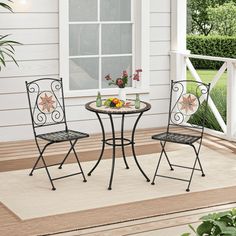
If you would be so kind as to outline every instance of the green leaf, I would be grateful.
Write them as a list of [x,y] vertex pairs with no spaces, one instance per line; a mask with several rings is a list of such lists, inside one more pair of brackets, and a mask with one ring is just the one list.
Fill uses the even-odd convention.
[[236,208],[233,208],[231,211],[232,215],[235,216],[236,216]]
[[204,222],[197,227],[197,233],[199,236],[203,236],[205,234],[211,235],[212,229],[214,226],[211,222],[207,221]]
[[211,235],[212,236],[220,236],[221,235],[221,231],[219,227],[215,226],[213,229],[213,231]]
[[12,12],[13,12],[12,8],[8,5],[4,3],[1,2],[0,5],[2,7]]
[[222,232],[223,234],[227,234],[232,236],[236,236],[236,228],[234,227],[226,227]]
[[200,220],[206,221],[211,220],[216,220],[217,219],[216,214],[217,213],[212,213],[214,214],[209,214],[200,218]]
[[226,228],[227,226],[225,222],[218,221],[214,221],[213,223],[214,225],[219,227],[219,228],[222,233]]
[[220,218],[227,216],[230,216],[230,211],[224,211],[226,212],[221,212],[216,214],[217,219]]
[[188,233],[185,233],[180,236],[190,236],[192,234]]
[[188,225],[191,230],[195,233],[196,233],[196,231],[193,226],[189,224],[190,225]]

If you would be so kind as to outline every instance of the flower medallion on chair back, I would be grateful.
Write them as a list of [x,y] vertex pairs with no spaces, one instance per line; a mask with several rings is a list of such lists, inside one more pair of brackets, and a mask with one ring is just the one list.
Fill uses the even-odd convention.
[[[176,81],[171,83],[171,101],[169,121],[170,125],[183,126],[190,126],[193,128],[197,128],[201,129],[204,125],[205,119],[204,113],[207,112],[207,105],[209,89],[209,85],[195,81]],[[195,122],[196,119],[199,122]]]
[[59,124],[65,123],[65,114],[63,96],[62,80],[44,78],[46,79],[41,79],[28,83],[27,84],[28,95],[30,103],[30,108],[33,124],[35,128],[40,127]]

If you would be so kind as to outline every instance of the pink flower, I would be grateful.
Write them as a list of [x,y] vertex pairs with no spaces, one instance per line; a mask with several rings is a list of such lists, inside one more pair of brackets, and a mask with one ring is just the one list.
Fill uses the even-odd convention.
[[121,79],[117,79],[117,81],[116,82],[119,87],[122,87],[123,85],[123,80]]
[[139,81],[140,80],[138,72],[137,74],[134,74],[133,80]]
[[135,74],[134,75],[133,80],[140,81],[140,74],[142,71],[142,69],[137,69]]
[[128,74],[126,70],[124,70],[123,73],[122,77],[128,77]]
[[136,71],[137,73],[142,72],[142,69],[137,69]]
[[112,80],[112,77],[111,79],[110,74],[109,74],[105,76],[105,79],[108,80]]

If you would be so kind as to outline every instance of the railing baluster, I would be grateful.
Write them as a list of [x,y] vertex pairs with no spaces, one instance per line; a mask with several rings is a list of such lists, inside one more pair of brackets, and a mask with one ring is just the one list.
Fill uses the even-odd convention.
[[[222,66],[216,74],[212,81],[211,91],[213,89],[227,68],[227,121],[226,124],[214,103],[210,96],[208,102],[208,103],[213,113],[223,132],[213,131],[215,130],[206,129],[209,133],[213,134],[232,140],[236,141],[236,59],[232,58],[228,58],[209,56],[202,55],[190,54],[190,52],[185,52],[171,51],[171,78],[174,80],[178,80],[186,78],[186,66],[196,81],[202,82],[202,81],[196,70],[192,64],[190,58],[200,59],[214,61],[219,61],[224,62]],[[204,102],[204,97],[200,98],[200,102]]]
[[[216,119],[224,133],[226,134],[227,130],[226,124],[225,123],[222,117],[214,103],[211,97],[209,95],[208,104]],[[201,82],[202,82],[201,78],[200,77],[195,69],[192,64],[189,58],[187,58],[186,61],[187,66],[192,75],[196,81]]]
[[236,63],[234,63],[230,61],[228,61],[227,64],[227,138],[230,139],[234,139],[236,134]]

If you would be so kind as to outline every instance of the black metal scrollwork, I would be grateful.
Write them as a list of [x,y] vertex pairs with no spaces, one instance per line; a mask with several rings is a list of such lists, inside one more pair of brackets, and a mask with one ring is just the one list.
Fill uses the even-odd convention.
[[58,105],[57,106],[55,110],[51,113],[51,118],[53,122],[58,123],[59,121],[59,123],[64,121],[64,109],[59,99],[58,98],[58,94],[56,94],[57,90],[58,92],[62,89],[62,85],[61,81],[55,80],[51,82],[51,91],[53,94],[56,100]]
[[[62,84],[61,80],[53,79],[41,79],[37,80],[27,84],[28,94],[30,98],[31,108],[31,112],[33,123],[35,127],[41,127],[45,125],[52,125],[60,123],[65,122],[64,106],[61,103],[59,98],[62,96],[61,88],[62,90]],[[47,94],[52,95],[52,98],[54,103],[52,109],[45,111],[41,108],[39,104],[41,97],[44,93]],[[44,83],[48,83],[47,90],[42,90],[43,86]]]
[[[172,104],[171,108],[170,121],[173,125],[181,125],[186,122],[198,111],[201,104],[201,97],[207,95],[209,89],[208,86],[203,83],[194,81],[184,81],[177,81],[172,84],[172,89],[171,93],[172,99]],[[184,96],[190,96],[191,100],[193,97],[195,101],[195,108],[191,113],[185,112],[179,108],[179,105],[180,101],[183,97]],[[191,92],[186,92],[185,84],[183,83],[191,83],[195,85],[195,88],[192,88]],[[187,124],[194,128],[198,127],[197,126],[193,124]]]
[[176,82],[176,83],[173,84],[172,91],[171,90],[172,98],[176,99],[174,104],[171,109],[170,120],[172,124],[174,124],[178,125],[184,122],[185,117],[184,114],[180,111],[179,110],[177,106],[178,103],[185,90],[184,85],[181,83]]

